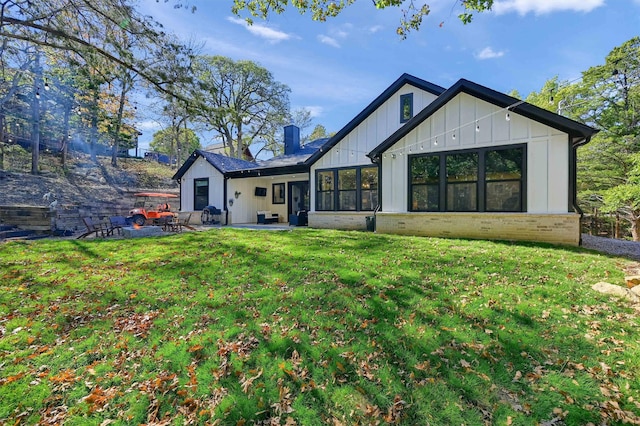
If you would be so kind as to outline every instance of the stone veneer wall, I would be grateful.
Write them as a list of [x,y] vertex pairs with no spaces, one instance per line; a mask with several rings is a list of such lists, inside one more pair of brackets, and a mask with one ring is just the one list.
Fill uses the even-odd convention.
[[373,216],[373,212],[310,212],[308,215],[308,226],[314,228],[332,229],[351,230],[366,230],[366,216]]
[[530,241],[578,246],[580,241],[580,215],[571,213],[567,214],[489,213],[381,213],[376,213],[376,231],[382,233],[439,237],[497,240]]

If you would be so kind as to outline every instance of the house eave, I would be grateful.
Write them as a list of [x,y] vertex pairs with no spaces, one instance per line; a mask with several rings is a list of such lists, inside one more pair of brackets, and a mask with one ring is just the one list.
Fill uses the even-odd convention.
[[383,153],[423,122],[444,106],[458,94],[464,93],[499,107],[518,114],[564,132],[568,134],[572,140],[578,140],[589,138],[598,131],[586,125],[535,106],[526,102],[469,81],[461,79],[415,116],[366,155],[374,161]]
[[347,135],[373,113],[386,101],[403,86],[408,84],[438,96],[445,92],[445,88],[439,86],[406,73],[402,75],[381,94],[377,97],[364,109],[346,125],[332,137],[326,143],[323,148],[312,155],[306,162],[311,166],[335,146]]

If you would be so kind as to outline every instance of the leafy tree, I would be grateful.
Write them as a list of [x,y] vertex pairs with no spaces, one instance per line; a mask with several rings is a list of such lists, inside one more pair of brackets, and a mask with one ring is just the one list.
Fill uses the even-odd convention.
[[219,135],[232,156],[238,158],[243,158],[246,149],[256,142],[262,142],[266,145],[275,143],[275,134],[284,124],[289,116],[289,87],[275,80],[270,72],[252,61],[237,61],[221,56],[199,56],[194,63],[194,68],[201,92],[202,98],[198,101],[206,107],[200,119]]
[[308,138],[309,141],[312,141],[323,138],[328,138],[332,136],[336,133],[328,133],[326,129],[323,125],[320,124],[316,125],[311,133]]
[[[339,1],[329,0],[316,0],[312,1],[292,0],[234,0],[232,10],[239,17],[243,11],[248,12],[247,22],[252,23],[253,16],[265,19],[272,13],[282,14],[289,4],[298,9],[300,13],[310,12],[313,20],[324,21],[328,18],[337,16],[347,7],[357,0],[343,0]],[[429,5],[421,1],[416,4],[415,0],[372,0],[372,6],[380,10],[388,8],[400,8],[402,16],[396,31],[398,35],[404,39],[411,30],[419,30],[423,18],[430,13]],[[460,4],[464,10],[458,17],[465,24],[470,23],[473,17],[473,13],[491,10],[494,0],[460,0]]]
[[11,139],[11,130],[16,138],[21,122],[20,118],[24,118],[24,112],[19,110],[23,110],[22,104],[25,98],[17,99],[16,95],[20,93],[20,88],[32,79],[26,74],[32,65],[35,58],[35,49],[30,44],[17,40],[11,40],[4,38],[0,45],[0,168],[2,168],[4,160],[5,141]]
[[[150,148],[155,152],[165,154],[172,158],[178,158],[178,145],[182,151],[184,151],[189,154],[195,150],[201,148],[201,144],[199,138],[193,130],[188,128],[179,128],[171,127],[155,132],[153,138],[150,144]],[[177,165],[181,163],[180,159],[177,159]]]
[[637,179],[637,156],[640,152],[640,37],[635,37],[612,50],[607,56],[604,64],[592,67],[582,73],[582,80],[575,83],[561,83],[555,78],[547,81],[541,92],[530,95],[527,100],[600,129],[591,142],[578,150],[578,195],[581,202],[591,208],[613,213],[630,223],[633,240],[640,241],[640,211],[637,207],[637,191],[630,190]]
[[305,108],[299,108],[292,112],[290,119],[290,123],[296,126],[300,129],[301,138],[300,142],[304,145],[305,143],[309,141],[309,136],[305,134],[305,130],[311,126],[313,120],[311,116],[311,111]]
[[[0,37],[26,41],[34,45],[75,53],[81,58],[96,55],[138,74],[159,92],[177,94],[175,85],[180,82],[171,78],[172,72],[180,63],[167,64],[169,60],[175,57],[174,53],[178,51],[189,57],[182,45],[175,43],[166,36],[160,25],[149,17],[139,15],[134,8],[131,0],[53,0],[47,1],[14,0],[1,2],[2,12],[0,16]],[[124,37],[114,37],[114,28],[122,35],[139,41],[136,55],[131,54],[130,46],[126,43],[119,43]],[[147,61],[151,57],[157,58],[154,62]],[[166,61],[157,61],[164,57]]]

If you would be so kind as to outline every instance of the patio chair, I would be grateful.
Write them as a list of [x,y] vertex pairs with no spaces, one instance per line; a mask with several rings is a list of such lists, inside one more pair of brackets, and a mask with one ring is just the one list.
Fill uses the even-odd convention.
[[190,220],[193,213],[189,213],[184,219],[179,216],[175,218],[171,221],[167,222],[165,230],[172,232],[178,232],[176,233],[182,232],[183,228],[184,227],[191,230],[195,230],[196,229],[188,224]]
[[89,217],[83,217],[82,220],[88,230],[76,238],[79,239],[84,238],[95,233],[95,237],[106,237],[113,234],[113,229],[108,225],[104,223],[100,222],[96,223]]
[[127,220],[124,216],[111,216],[109,219],[111,227],[111,234],[112,234],[117,231],[118,235],[122,235],[122,228],[125,227],[130,226],[130,225]]

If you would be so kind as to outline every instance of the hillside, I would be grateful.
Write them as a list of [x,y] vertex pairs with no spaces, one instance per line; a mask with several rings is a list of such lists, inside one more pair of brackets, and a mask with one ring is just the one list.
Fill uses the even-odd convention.
[[[171,179],[176,170],[164,165],[140,159],[130,158],[120,158],[118,168],[111,167],[109,157],[98,157],[98,162],[93,162],[87,154],[76,154],[69,159],[67,169],[63,171],[58,157],[44,152],[41,156],[39,176],[30,174],[30,154],[24,151],[14,150],[5,154],[0,169],[0,206],[24,205],[29,206],[44,206],[56,199],[59,205],[76,206],[112,203],[129,203],[126,199],[130,194],[142,190],[152,190],[178,193],[178,184]],[[47,198],[44,194],[50,194]]]

